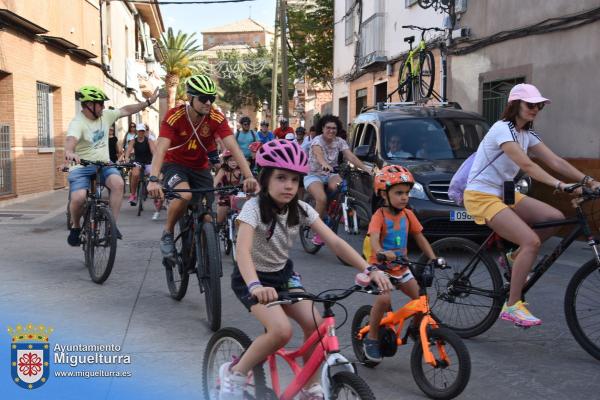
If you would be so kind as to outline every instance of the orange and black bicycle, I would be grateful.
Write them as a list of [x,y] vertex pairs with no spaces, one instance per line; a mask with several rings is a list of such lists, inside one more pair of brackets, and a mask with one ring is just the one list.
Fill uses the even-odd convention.
[[[470,377],[471,364],[469,352],[459,336],[433,318],[429,305],[426,289],[433,280],[434,268],[432,264],[416,263],[403,258],[378,266],[384,272],[392,264],[408,266],[419,284],[419,298],[411,301],[396,311],[389,311],[380,321],[379,340],[381,354],[385,357],[393,357],[399,346],[408,344],[409,337],[414,341],[411,357],[411,370],[416,383],[428,397],[436,399],[451,399],[459,395],[465,389]],[[368,367],[375,367],[380,363],[369,360],[364,353],[363,342],[370,329],[369,320],[372,306],[364,305],[357,310],[352,323],[352,343],[355,354],[359,361]],[[400,283],[395,277],[387,274],[394,286]]]

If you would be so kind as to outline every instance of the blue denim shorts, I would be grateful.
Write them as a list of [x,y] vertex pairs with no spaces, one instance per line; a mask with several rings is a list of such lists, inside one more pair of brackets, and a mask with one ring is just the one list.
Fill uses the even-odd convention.
[[303,178],[304,187],[308,189],[308,188],[312,183],[321,181],[325,187],[326,187],[330,178],[334,176],[337,176],[339,174],[331,174],[326,176],[308,175]]
[[[90,185],[90,179],[92,175],[96,174],[97,167],[93,165],[81,167],[73,169],[69,174],[68,179],[70,188],[70,192],[72,192],[83,189],[88,189]],[[98,180],[100,184],[104,185],[105,180],[111,175],[120,175],[119,169],[112,167],[105,167],[101,169],[100,176]]]

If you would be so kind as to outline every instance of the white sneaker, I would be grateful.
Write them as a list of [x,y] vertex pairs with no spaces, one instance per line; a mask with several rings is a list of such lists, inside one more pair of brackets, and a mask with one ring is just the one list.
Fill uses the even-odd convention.
[[247,381],[247,377],[240,373],[230,371],[231,362],[222,364],[219,370],[219,379],[220,383],[219,394],[219,399],[224,400],[244,400],[244,390]]
[[160,213],[161,212],[158,211],[154,212],[154,213],[152,217],[152,220],[156,221],[157,220],[158,220],[160,216]]

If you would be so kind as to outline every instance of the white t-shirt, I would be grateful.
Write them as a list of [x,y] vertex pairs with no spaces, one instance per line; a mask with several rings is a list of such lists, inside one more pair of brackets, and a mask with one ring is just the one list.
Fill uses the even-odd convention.
[[504,143],[509,142],[517,142],[526,154],[529,148],[540,143],[541,139],[533,130],[525,131],[519,131],[511,122],[505,121],[497,121],[490,129],[483,139],[478,148],[467,182],[466,190],[478,191],[491,194],[498,196],[502,196],[503,186],[504,181],[513,180],[519,170],[519,166],[506,155],[503,152],[500,146]]
[[305,210],[306,216],[300,211],[300,224],[292,227],[287,227],[287,222],[288,212],[277,215],[277,222],[271,238],[267,241],[268,232],[272,223],[266,224],[261,221],[258,198],[254,197],[245,203],[237,219],[251,225],[255,230],[253,243],[251,251],[251,256],[257,271],[266,272],[275,272],[283,269],[289,257],[289,250],[293,244],[293,237],[298,235],[300,225],[312,225],[318,217],[318,213],[308,204],[299,200],[299,205]]
[[310,144],[309,159],[309,164],[310,170],[309,175],[314,176],[327,176],[331,173],[323,170],[321,164],[318,162],[313,150],[315,146],[319,146],[322,149],[325,160],[330,166],[334,168],[338,166],[338,162],[339,154],[349,148],[346,140],[336,136],[329,145],[323,138],[323,135],[319,135],[312,140]]
[[75,149],[75,153],[82,159],[93,161],[110,162],[109,149],[108,130],[121,115],[121,110],[103,110],[101,117],[95,120],[89,120],[81,111],[76,115],[70,123],[67,131],[67,135],[78,139]]

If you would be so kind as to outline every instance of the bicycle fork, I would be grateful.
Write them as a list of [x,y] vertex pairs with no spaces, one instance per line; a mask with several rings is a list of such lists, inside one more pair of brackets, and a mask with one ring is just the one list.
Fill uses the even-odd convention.
[[344,222],[345,232],[352,234],[358,234],[358,223],[356,210],[354,210],[350,213],[351,209],[348,201],[349,197],[345,195],[342,205],[342,213]]

